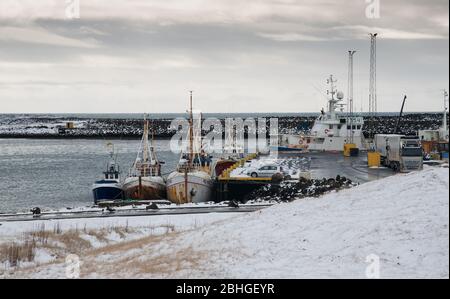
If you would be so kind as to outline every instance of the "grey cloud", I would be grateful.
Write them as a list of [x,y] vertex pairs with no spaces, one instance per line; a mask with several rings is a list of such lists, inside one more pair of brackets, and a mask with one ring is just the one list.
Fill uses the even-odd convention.
[[[331,73],[335,74],[340,88],[346,91],[347,61],[347,50],[354,47],[358,52],[355,57],[355,93],[357,100],[365,103],[368,83],[369,44],[367,34],[369,30],[385,31],[378,40],[378,83],[382,110],[397,110],[399,95],[408,92],[412,99],[408,108],[414,110],[438,110],[441,105],[439,94],[441,88],[448,87],[448,21],[448,1],[419,1],[381,0],[381,20],[369,20],[364,16],[365,0],[337,1],[271,1],[261,0],[250,3],[240,1],[141,1],[133,0],[119,6],[95,6],[93,2],[85,2],[80,20],[67,20],[59,15],[54,17],[52,9],[41,12],[31,10],[24,15],[22,20],[9,18],[0,12],[0,28],[22,28],[44,32],[54,40],[41,41],[16,38],[0,39],[0,89],[4,111],[17,111],[26,107],[32,111],[51,112],[58,107],[58,111],[75,112],[74,107],[84,112],[102,112],[107,101],[108,111],[125,112],[145,110],[159,112],[182,112],[185,108],[185,92],[190,89],[196,89],[198,107],[206,111],[317,111],[324,105],[322,96],[317,92],[325,89],[324,79]],[[43,0],[50,8],[53,1]]]

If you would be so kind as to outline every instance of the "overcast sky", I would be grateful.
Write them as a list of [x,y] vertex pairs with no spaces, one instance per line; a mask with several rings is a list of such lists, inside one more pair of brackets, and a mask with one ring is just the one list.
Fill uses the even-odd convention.
[[442,111],[443,102],[442,89],[448,89],[449,73],[449,0],[380,0],[380,18],[367,18],[367,4],[375,0],[80,0],[80,19],[69,9],[65,0],[0,0],[0,113],[21,112],[80,112],[84,113],[115,112],[182,112],[186,109],[189,90],[194,90],[195,106],[205,112],[316,112],[326,105],[326,79],[331,73],[337,78],[339,90],[347,91],[347,78],[348,50],[355,49],[355,94],[356,110],[368,109],[369,51],[369,32],[378,32],[378,106],[380,111],[398,111],[404,94],[408,94],[407,111]]

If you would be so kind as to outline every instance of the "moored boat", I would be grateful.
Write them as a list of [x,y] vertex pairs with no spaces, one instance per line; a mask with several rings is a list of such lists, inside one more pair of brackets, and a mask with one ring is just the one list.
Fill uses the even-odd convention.
[[341,103],[344,97],[343,93],[335,90],[334,82],[336,82],[331,75],[328,81],[330,88],[329,92],[330,97],[328,101],[328,109],[326,112],[322,111],[320,116],[316,120],[310,134],[303,140],[311,151],[344,151],[344,145],[351,142],[359,149],[364,149],[364,137],[362,132],[364,123],[363,117],[356,117],[339,114],[336,110],[343,105]]
[[172,172],[167,179],[167,196],[170,201],[178,204],[206,202],[212,200],[213,192],[213,182],[211,176],[211,159],[202,148],[201,130],[194,130],[194,125],[192,103],[192,93],[191,91],[190,102],[188,140],[188,149],[183,152],[176,171]]
[[194,203],[207,202],[212,200],[213,192],[213,184],[210,173],[200,170],[191,169],[185,172],[180,167],[178,170],[170,174],[167,180],[167,192],[168,198],[171,202],[179,204],[188,203]]
[[144,131],[137,157],[129,172],[128,177],[124,180],[123,188],[126,199],[139,200],[154,200],[166,198],[166,187],[165,182],[161,174],[161,166],[162,164],[157,158],[153,144],[153,137],[150,143],[148,139],[149,131],[149,121],[144,118]]
[[111,201],[122,200],[124,196],[122,186],[120,182],[120,168],[117,162],[117,157],[114,153],[113,149],[110,154],[111,155],[110,159],[107,164],[103,179],[97,181],[93,184],[92,189],[95,204],[105,201]]
[[280,145],[286,151],[292,151],[299,150],[303,152],[307,150],[310,151],[326,151],[335,152],[344,150],[344,145],[348,143],[353,143],[359,149],[365,149],[363,131],[364,121],[363,117],[359,117],[338,113],[337,109],[343,107],[342,101],[344,96],[342,92],[336,91],[334,84],[336,82],[331,75],[328,81],[330,86],[327,112],[322,110],[320,115],[315,121],[310,133],[306,135],[286,135],[282,136],[282,141],[286,141]]

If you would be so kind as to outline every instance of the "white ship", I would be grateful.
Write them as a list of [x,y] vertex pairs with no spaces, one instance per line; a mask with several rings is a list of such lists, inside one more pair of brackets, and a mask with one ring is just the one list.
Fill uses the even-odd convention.
[[309,134],[301,135],[283,135],[281,138],[281,145],[290,148],[299,148],[310,151],[344,151],[344,144],[351,143],[355,144],[358,149],[364,149],[364,140],[363,131],[364,121],[363,117],[356,117],[342,114],[336,110],[343,109],[342,101],[344,97],[343,92],[337,92],[334,85],[335,81],[331,75],[328,81],[330,87],[327,111],[322,110],[320,116],[316,119],[312,128]]
[[[167,179],[167,196],[170,201],[177,204],[207,202],[212,200],[213,192],[213,181],[211,177],[211,159],[202,148],[201,128],[194,129],[194,122],[192,104],[192,93],[191,91],[190,102],[188,140],[187,150],[183,151],[176,171],[172,172]],[[201,120],[196,125],[201,126]]]
[[164,199],[166,196],[166,185],[164,180],[161,175],[161,163],[158,161],[153,144],[153,137],[150,145],[148,138],[149,130],[149,121],[144,118],[144,131],[137,157],[129,172],[128,177],[124,180],[123,188],[126,198],[136,200],[151,200]]

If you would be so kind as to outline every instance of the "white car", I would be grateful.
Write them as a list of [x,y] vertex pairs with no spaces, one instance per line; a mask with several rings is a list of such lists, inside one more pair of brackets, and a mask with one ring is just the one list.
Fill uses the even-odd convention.
[[247,171],[247,175],[248,175],[254,178],[261,177],[271,177],[276,174],[281,174],[286,177],[290,176],[289,175],[289,172],[284,170],[283,167],[281,167],[277,165],[265,165],[258,168],[254,168]]

